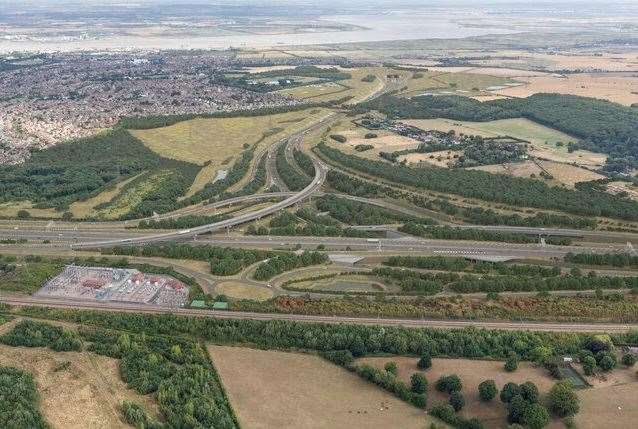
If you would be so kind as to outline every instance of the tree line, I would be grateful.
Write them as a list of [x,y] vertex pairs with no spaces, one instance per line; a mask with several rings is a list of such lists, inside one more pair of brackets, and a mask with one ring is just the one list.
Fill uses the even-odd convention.
[[542,182],[532,179],[496,175],[476,170],[450,169],[434,167],[414,168],[366,159],[344,153],[321,142],[317,147],[321,154],[333,162],[355,170],[399,184],[450,194],[507,204],[518,207],[533,207],[559,210],[579,215],[596,216],[605,216],[630,220],[638,220],[638,202],[632,201],[602,192],[573,190],[549,186]]
[[276,154],[276,160],[275,158],[277,173],[287,187],[292,191],[299,191],[303,189],[311,183],[312,179],[304,174],[299,173],[295,167],[290,164],[286,158],[285,151],[287,142],[286,142],[278,147]]
[[[538,242],[538,237],[520,233],[516,233],[493,231],[488,231],[477,229],[458,228],[445,226],[427,226],[410,222],[399,227],[398,231],[421,237],[425,237],[433,239],[456,240],[491,241],[513,243],[534,243]],[[566,246],[571,244],[571,239],[563,237],[546,237],[547,244]]]
[[566,262],[589,265],[613,266],[618,267],[638,267],[638,256],[632,255],[628,253],[607,253],[603,254],[583,253],[567,253],[564,258]]
[[314,265],[325,264],[328,260],[328,256],[324,253],[314,252],[305,251],[299,255],[290,253],[283,254],[279,254],[270,258],[259,265],[255,271],[253,277],[257,280],[268,280],[286,271],[289,271],[298,268]]

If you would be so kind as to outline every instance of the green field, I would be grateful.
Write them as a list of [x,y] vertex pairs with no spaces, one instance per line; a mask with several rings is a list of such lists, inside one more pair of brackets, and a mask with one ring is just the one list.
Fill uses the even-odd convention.
[[400,94],[401,96],[410,97],[421,95],[425,92],[445,92],[456,93],[459,95],[478,95],[482,93],[490,87],[516,83],[514,80],[504,77],[493,76],[482,74],[462,73],[458,72],[454,73],[447,72],[425,71],[413,73],[412,78],[407,81],[406,88]]

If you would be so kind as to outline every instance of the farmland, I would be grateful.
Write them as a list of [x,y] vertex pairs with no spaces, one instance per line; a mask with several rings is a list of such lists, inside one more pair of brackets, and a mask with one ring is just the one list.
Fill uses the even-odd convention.
[[516,85],[517,82],[509,78],[505,77],[459,72],[454,73],[424,70],[413,72],[411,78],[406,82],[407,89],[403,90],[400,95],[406,97],[412,97],[421,95],[427,92],[432,93],[470,95],[477,95],[484,94],[488,88],[510,85]]
[[403,402],[352,374],[313,355],[220,346],[209,346],[208,350],[226,388],[232,405],[242,426],[253,428],[342,428],[363,427],[379,429],[395,427],[420,429],[427,425],[429,419],[422,411]]

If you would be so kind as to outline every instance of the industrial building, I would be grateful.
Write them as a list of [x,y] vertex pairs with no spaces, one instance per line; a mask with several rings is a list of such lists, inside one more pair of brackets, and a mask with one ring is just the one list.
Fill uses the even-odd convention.
[[150,274],[146,274],[134,269],[91,267],[68,265],[59,275],[46,282],[35,295],[70,299],[95,300],[124,303],[145,304],[171,308],[182,307],[188,303],[188,287],[180,281],[170,276]]

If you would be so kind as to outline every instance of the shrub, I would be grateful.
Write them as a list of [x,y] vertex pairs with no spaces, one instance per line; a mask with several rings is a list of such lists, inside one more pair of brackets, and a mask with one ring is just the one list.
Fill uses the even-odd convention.
[[480,399],[485,402],[490,401],[495,397],[498,392],[496,385],[494,380],[485,380],[479,384],[478,388],[479,394]]
[[515,357],[511,357],[507,359],[505,363],[504,368],[507,372],[511,372],[515,371],[518,367],[518,359]]
[[504,403],[510,403],[513,397],[521,394],[521,390],[519,385],[515,383],[509,382],[504,385],[504,386],[500,394],[500,400]]
[[384,367],[385,371],[392,374],[396,376],[398,372],[398,369],[396,363],[393,361],[389,361],[391,362],[387,362]]
[[585,375],[592,375],[594,372],[597,365],[595,358],[592,356],[586,356],[581,360],[583,369]]
[[448,393],[457,392],[462,389],[462,383],[460,379],[457,375],[446,375],[448,376],[443,376],[438,379],[436,383],[436,389],[439,391]]
[[422,354],[417,364],[418,369],[424,369],[422,370],[428,369],[432,366],[432,362],[430,354],[426,353]]
[[622,362],[625,366],[630,367],[634,366],[634,365],[636,362],[636,356],[631,353],[627,353],[622,356]]
[[550,420],[549,413],[545,407],[537,403],[533,403],[528,405],[525,409],[523,413],[522,419],[525,425],[530,429],[541,429],[549,424]]
[[530,381],[527,381],[519,386],[521,391],[522,396],[527,402],[534,403],[538,402],[539,398],[539,393],[538,389],[536,385]]
[[551,412],[561,418],[573,416],[578,413],[580,407],[578,398],[569,382],[559,382],[553,386],[548,395],[548,401]]
[[411,377],[411,388],[414,393],[422,394],[427,390],[428,382],[424,375],[420,373],[414,373]]
[[599,365],[603,371],[609,371],[613,369],[615,367],[616,363],[614,359],[610,355],[606,354],[599,360]]
[[454,410],[458,412],[459,411],[464,407],[465,403],[464,397],[462,393],[458,391],[454,391],[450,396],[449,401],[450,405],[454,408]]

